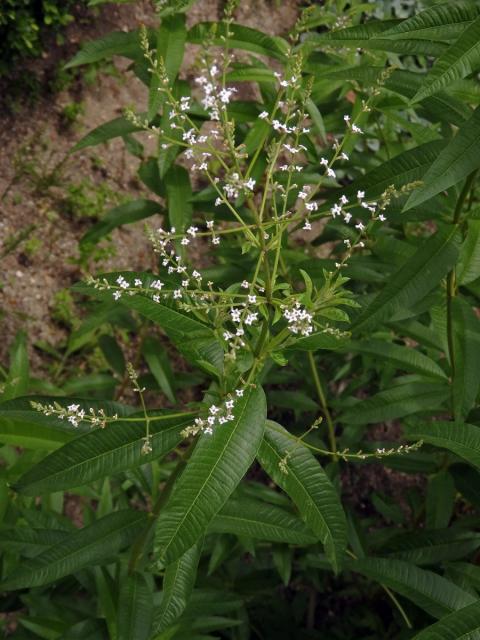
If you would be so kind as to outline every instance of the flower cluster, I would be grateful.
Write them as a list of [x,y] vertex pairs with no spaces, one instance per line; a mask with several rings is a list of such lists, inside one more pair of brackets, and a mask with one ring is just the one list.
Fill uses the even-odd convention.
[[288,321],[288,329],[295,335],[309,336],[313,330],[313,316],[297,301],[292,308],[285,307],[283,313],[284,318]]
[[194,424],[181,431],[184,437],[194,436],[201,432],[212,436],[214,428],[232,421],[236,418],[233,412],[235,404],[234,394],[237,398],[243,397],[244,389],[237,389],[234,393],[229,395],[227,400],[223,404],[219,405],[212,404],[209,408],[206,416],[196,418]]
[[86,411],[78,404],[71,404],[65,407],[61,406],[57,401],[52,404],[44,405],[34,401],[30,401],[32,408],[47,416],[56,415],[60,420],[65,420],[77,428],[81,422],[89,422],[91,427],[96,427],[105,428],[108,422],[112,422],[118,420],[118,415],[107,416],[102,408],[97,411],[91,407]]

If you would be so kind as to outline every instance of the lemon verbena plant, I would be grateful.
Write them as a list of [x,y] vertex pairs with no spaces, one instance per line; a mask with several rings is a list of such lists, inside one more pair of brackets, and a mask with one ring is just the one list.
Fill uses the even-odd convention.
[[[24,343],[16,340],[0,413],[2,442],[29,448],[7,472],[5,490],[12,498],[0,536],[5,547],[3,588],[18,608],[27,609],[24,627],[36,637],[133,639],[194,638],[474,638],[480,631],[478,538],[480,333],[477,310],[480,293],[480,232],[476,185],[480,131],[478,92],[480,5],[474,0],[389,9],[381,3],[330,1],[303,9],[287,37],[271,36],[235,22],[236,2],[228,1],[221,21],[186,26],[185,13],[192,3],[157,2],[158,26],[111,34],[84,46],[68,65],[77,67],[119,54],[131,60],[130,71],[147,86],[147,103],[90,132],[75,145],[76,152],[119,137],[139,162],[138,177],[153,196],[129,201],[106,213],[79,241],[86,261],[93,247],[117,227],[144,220],[152,255],[151,270],[91,274],[73,288],[85,300],[95,300],[81,326],[70,336],[61,367],[91,345],[99,345],[108,369],[106,390],[89,387],[85,396],[22,396],[28,388],[15,383]],[[77,530],[57,512],[69,494],[81,499],[83,526]]]

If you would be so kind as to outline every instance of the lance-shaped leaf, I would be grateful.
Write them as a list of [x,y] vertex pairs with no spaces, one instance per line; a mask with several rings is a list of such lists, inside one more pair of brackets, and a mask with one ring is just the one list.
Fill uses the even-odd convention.
[[[181,65],[184,56],[185,42],[187,33],[185,25],[185,18],[183,14],[178,14],[167,17],[163,19],[160,26],[157,31],[157,49],[156,54],[158,60],[162,60],[166,74],[171,84],[173,84]],[[157,74],[152,74],[150,82],[149,93],[149,100],[148,119],[151,120],[156,114],[158,110],[163,103],[165,98],[165,93],[160,91],[160,79]]]
[[453,409],[455,420],[464,420],[475,404],[480,386],[480,322],[469,304],[457,296],[452,302],[453,338],[453,349],[454,369],[452,390],[453,400]]
[[152,216],[163,211],[163,207],[155,201],[143,199],[139,199],[115,207],[107,212],[100,221],[91,227],[87,232],[80,240],[80,246],[84,246],[91,243],[96,243],[116,228],[123,225],[132,223]]
[[139,573],[133,573],[122,580],[119,600],[117,629],[118,627],[118,640],[149,640],[151,637],[151,632],[153,604],[153,597],[152,592],[143,575]]
[[254,390],[247,389],[242,398],[236,400],[234,410],[234,420],[217,426],[212,435],[203,434],[195,448],[186,468],[179,480],[168,503],[161,513],[157,523],[155,541],[155,554],[167,564],[175,561],[188,549],[200,539],[213,518],[223,506],[249,468],[255,457],[263,435],[266,412],[266,404],[263,390],[259,387]]
[[366,557],[359,560],[348,562],[348,568],[380,583],[385,585],[401,595],[411,600],[431,615],[438,618],[469,605],[476,600],[473,596],[455,584],[433,572],[422,569],[402,560]]
[[444,385],[431,383],[408,383],[396,386],[378,393],[367,399],[359,401],[349,408],[339,417],[339,421],[349,424],[363,424],[376,423],[410,415],[424,411],[439,409],[448,398],[448,387]]
[[[177,309],[173,303],[167,300],[157,302],[143,294],[123,295],[117,303],[136,311],[160,326],[183,355],[200,366],[206,364],[210,373],[212,368],[220,372],[223,367],[223,350],[213,331],[209,326],[198,320],[193,316]],[[132,272],[115,273],[105,274],[100,278],[113,285],[119,276],[123,276],[128,283],[133,283],[136,278],[141,279],[144,287],[148,287],[156,278],[151,274]],[[113,299],[111,292],[98,290],[92,285],[81,283],[73,288],[78,292],[105,300]]]
[[[124,116],[120,116],[95,128],[78,141],[72,149],[72,153],[91,146],[95,146],[117,137],[125,136],[143,129],[142,125],[135,124]],[[145,120],[146,114],[142,113],[137,116],[142,123]]]
[[34,401],[43,405],[56,403],[64,407],[75,403],[86,412],[91,408],[97,411],[102,408],[108,416],[116,414],[120,417],[125,417],[133,413],[135,409],[119,403],[110,401],[87,400],[76,398],[66,398],[47,396],[31,396],[12,400],[0,404],[0,442],[28,448],[50,450],[55,449],[68,442],[90,427],[81,422],[77,428],[65,420],[61,420],[54,414],[47,416],[40,412],[33,409],[30,403]]
[[477,17],[461,34],[455,42],[441,55],[427,75],[422,87],[415,96],[414,100],[418,101],[432,94],[441,89],[450,85],[456,80],[464,78],[474,71],[480,63],[480,17]]
[[[423,179],[423,177],[438,156],[445,144],[443,140],[435,140],[403,152],[370,171],[364,176],[358,179],[350,186],[343,190],[348,197],[353,196],[360,190],[365,191],[370,199],[380,196],[388,188],[393,185],[398,189],[407,184]],[[335,195],[334,200],[338,200],[339,196]]]
[[209,532],[225,533],[270,541],[303,545],[316,543],[317,537],[294,515],[277,506],[272,505],[256,500],[245,498],[239,499],[230,499],[222,509],[215,517],[209,527]]
[[0,547],[5,551],[9,550],[29,557],[34,556],[63,541],[69,535],[68,531],[56,529],[35,529],[28,526],[18,526],[14,528],[0,529]]
[[13,590],[44,585],[52,582],[86,567],[97,565],[111,561],[119,551],[131,543],[138,534],[145,526],[147,518],[147,514],[126,510],[122,510],[108,515],[90,525],[72,533],[63,541],[46,550],[36,557],[21,563],[0,585],[1,590]]
[[412,440],[420,440],[438,447],[448,449],[474,466],[480,469],[480,427],[466,423],[436,421],[434,422],[409,425],[404,428],[404,432],[405,436]]
[[423,177],[423,186],[412,192],[405,206],[405,210],[415,207],[456,184],[480,166],[480,156],[477,151],[480,143],[480,107],[477,107],[470,118],[462,125],[454,138],[440,152],[436,159]]
[[386,360],[400,370],[409,371],[422,374],[429,377],[444,379],[447,377],[445,373],[437,363],[427,356],[416,350],[409,347],[399,345],[377,339],[362,341],[353,341],[348,344],[348,351],[367,355],[371,356],[375,359]]
[[183,612],[186,608],[195,583],[198,565],[200,559],[203,540],[199,540],[196,544],[185,552],[179,559],[172,563],[166,568],[163,580],[162,599],[160,606],[155,615],[153,627],[155,633],[160,633],[174,622]]
[[439,621],[415,635],[413,640],[475,640],[480,637],[480,602],[477,601],[444,617]]
[[145,420],[138,416],[127,421],[110,422],[105,429],[95,429],[84,434],[55,451],[23,475],[15,486],[17,491],[30,495],[63,490],[84,485],[94,480],[110,476],[160,458],[177,446],[182,439],[181,430],[193,421],[193,414],[163,414],[154,413],[150,414],[151,453],[142,454],[145,432]]
[[172,165],[165,175],[165,182],[168,201],[168,213],[170,226],[175,228],[178,233],[184,233],[185,229],[190,225],[192,218],[193,207],[190,201],[192,194],[192,190],[189,175],[185,168],[178,165]]
[[416,38],[438,40],[457,38],[480,14],[479,6],[470,0],[456,0],[455,4],[450,2],[432,6],[402,22],[383,33],[383,37],[402,38]]
[[[66,69],[86,64],[89,64],[110,58],[114,55],[118,55],[132,59],[142,59],[143,53],[140,44],[140,33],[138,29],[130,32],[113,32],[99,39],[87,42],[82,47],[80,51],[65,66]],[[151,44],[154,38],[154,33],[151,29],[148,33]]]
[[474,219],[468,220],[468,231],[460,252],[459,260],[456,269],[456,279],[459,284],[464,285],[472,282],[480,277],[480,220]]
[[436,42],[430,39],[412,38],[399,39],[387,38],[383,35],[395,26],[399,24],[399,20],[373,20],[365,23],[342,29],[334,30],[322,34],[314,33],[308,34],[302,46],[308,51],[316,47],[326,46],[360,48],[394,52],[412,55],[422,54],[436,56],[442,55],[449,48],[442,42]]
[[443,562],[456,560],[465,557],[480,547],[480,533],[449,528],[434,530],[422,530],[414,532],[401,533],[385,543],[381,548],[381,555],[407,561],[417,565],[433,565]]
[[[284,61],[288,50],[288,45],[286,41],[280,37],[270,36],[262,32],[252,28],[237,24],[229,24],[228,31],[232,34],[228,38],[228,43],[230,47],[244,50]],[[224,22],[219,23],[203,22],[193,26],[188,33],[188,41],[195,44],[203,44],[206,40],[212,38],[212,44],[224,46],[226,33],[226,26]]]
[[364,330],[387,319],[391,319],[396,312],[401,309],[410,308],[417,302],[424,298],[446,275],[456,261],[459,251],[460,237],[456,226],[451,225],[440,231],[421,245],[416,252],[390,279],[388,283],[361,314],[357,318],[354,324],[354,330]]
[[[286,430],[275,422],[267,421],[264,438],[258,456],[259,462],[276,483],[289,495],[297,507],[303,520],[324,545],[326,553],[336,572],[340,568],[347,543],[345,516],[337,493],[321,466],[308,449],[291,438]],[[280,466],[285,461],[285,470],[281,470]]]

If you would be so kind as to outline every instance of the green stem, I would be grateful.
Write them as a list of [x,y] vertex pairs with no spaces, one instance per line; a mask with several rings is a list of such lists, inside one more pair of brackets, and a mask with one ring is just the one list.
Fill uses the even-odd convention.
[[[337,446],[335,434],[335,429],[331,415],[327,405],[325,394],[320,380],[313,355],[309,350],[308,357],[317,394],[319,398],[321,406],[327,422],[330,446],[334,455],[338,451],[337,450]],[[333,460],[337,459],[336,454]]]

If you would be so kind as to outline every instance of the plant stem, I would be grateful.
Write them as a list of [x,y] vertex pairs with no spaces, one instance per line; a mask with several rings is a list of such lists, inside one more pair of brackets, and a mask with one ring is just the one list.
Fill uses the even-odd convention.
[[[335,429],[331,415],[327,405],[325,394],[320,380],[313,355],[309,350],[308,357],[317,394],[319,398],[321,406],[327,422],[330,446],[333,453],[336,454],[337,450],[337,446],[335,434]],[[338,456],[334,455],[333,459],[336,460]]]

